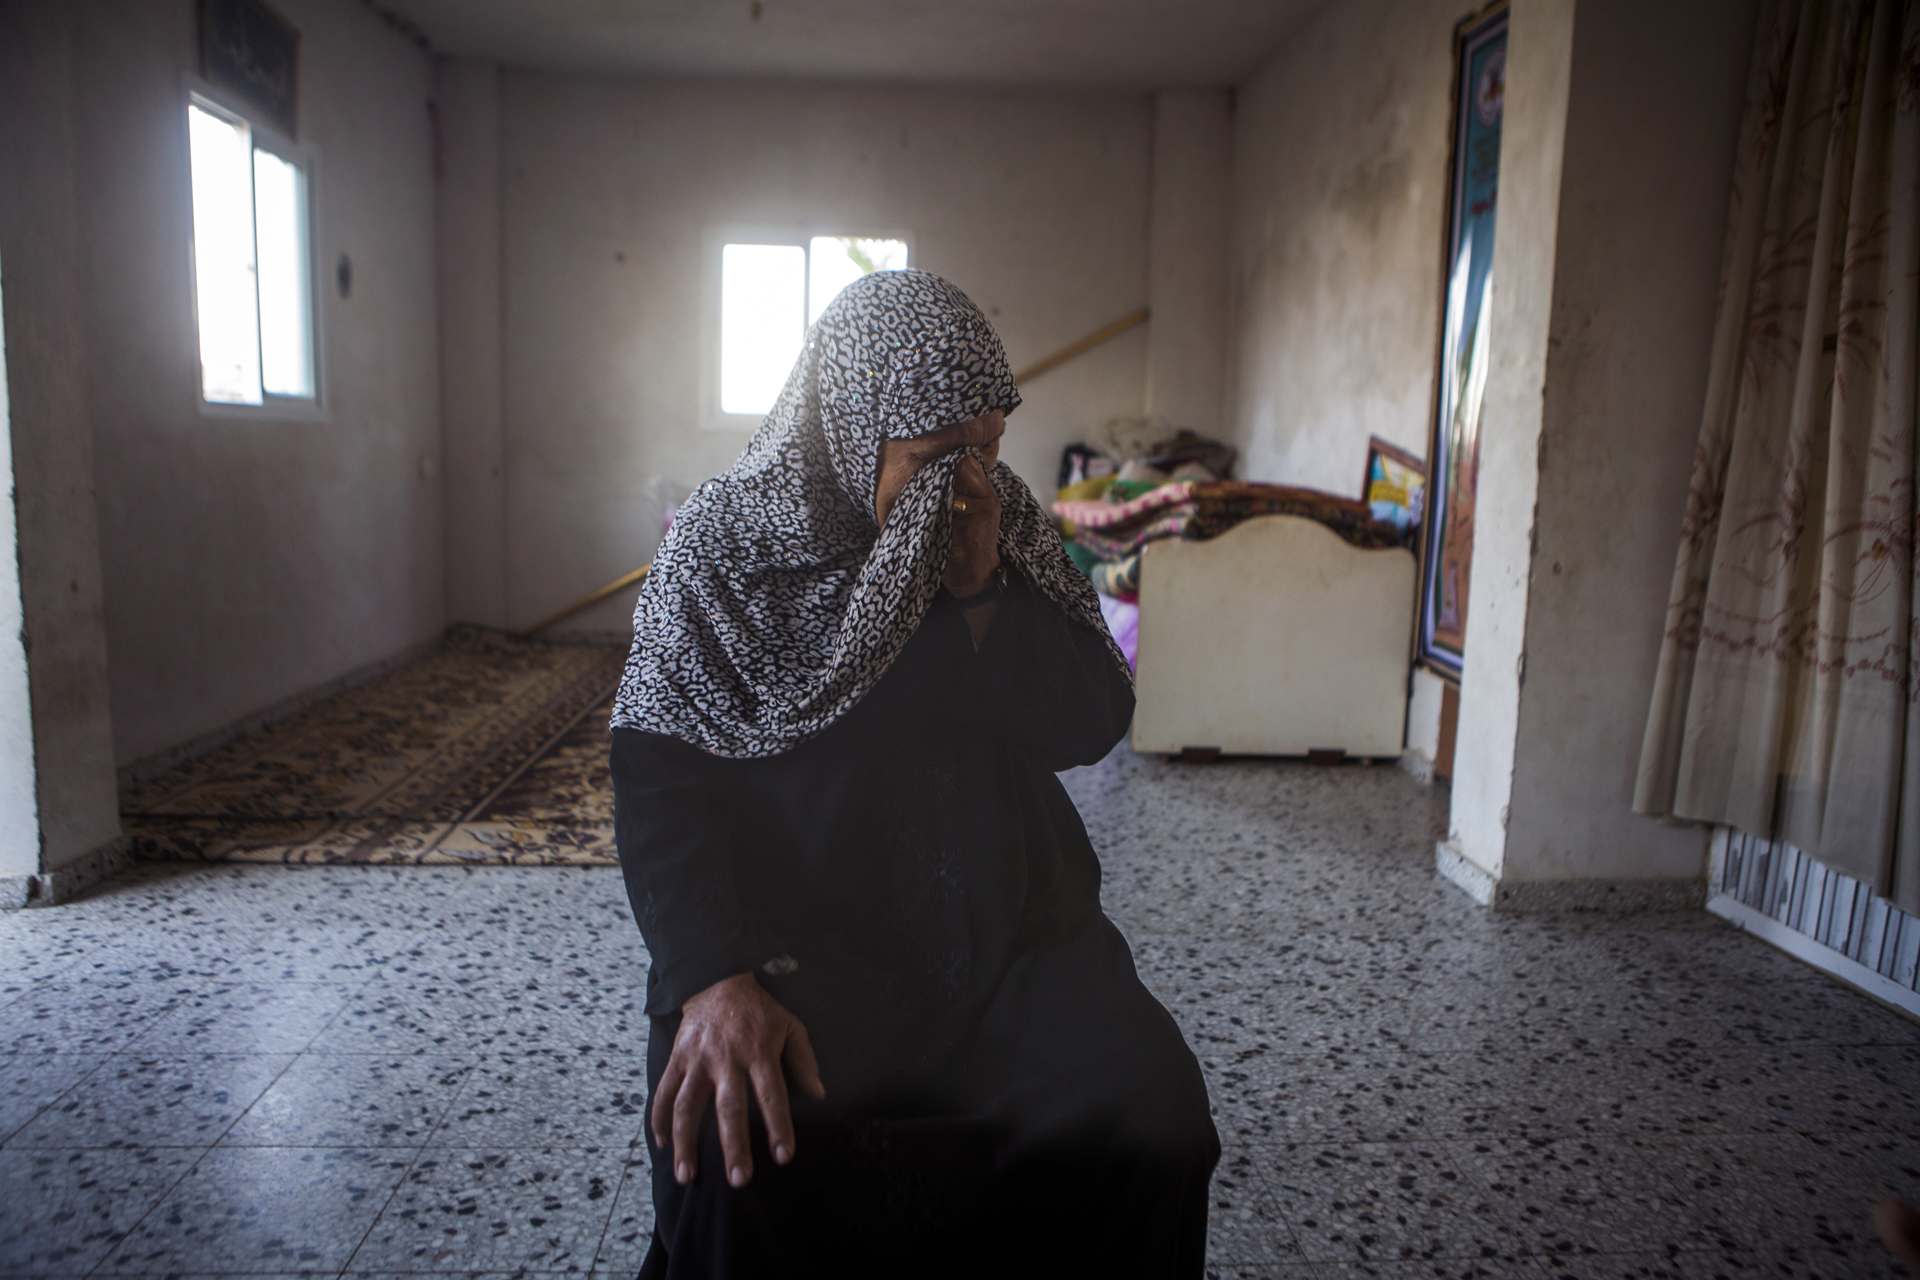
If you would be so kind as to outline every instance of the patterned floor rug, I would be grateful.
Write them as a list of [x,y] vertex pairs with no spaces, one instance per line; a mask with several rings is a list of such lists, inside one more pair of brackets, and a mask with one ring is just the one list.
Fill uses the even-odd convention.
[[157,859],[305,863],[553,865],[614,863],[607,720],[625,652],[613,647],[535,643],[472,628],[455,628],[441,649],[155,779],[122,797],[122,822],[138,856]]

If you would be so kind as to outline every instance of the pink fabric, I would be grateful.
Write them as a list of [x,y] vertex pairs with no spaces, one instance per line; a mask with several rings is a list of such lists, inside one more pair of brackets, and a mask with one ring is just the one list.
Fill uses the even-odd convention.
[[1192,504],[1180,504],[1147,521],[1132,527],[1121,529],[1111,535],[1076,526],[1075,537],[1079,543],[1104,561],[1118,561],[1138,552],[1149,542],[1157,539],[1183,536],[1188,527],[1194,522],[1195,512]]
[[1081,528],[1100,528],[1123,524],[1164,507],[1188,501],[1193,495],[1195,482],[1183,481],[1166,484],[1125,503],[1111,503],[1098,499],[1053,503],[1053,514]]
[[1127,602],[1102,594],[1098,597],[1103,616],[1110,632],[1131,668],[1137,668],[1139,605]]

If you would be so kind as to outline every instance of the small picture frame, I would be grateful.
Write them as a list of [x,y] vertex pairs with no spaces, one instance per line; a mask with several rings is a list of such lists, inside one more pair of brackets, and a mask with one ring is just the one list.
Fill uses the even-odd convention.
[[1427,470],[1424,460],[1374,435],[1369,442],[1360,499],[1368,504],[1374,520],[1393,525],[1410,545],[1421,527],[1426,496]]
[[297,141],[298,59],[300,30],[265,0],[198,0],[200,73],[205,82],[230,94],[257,115],[257,119],[290,141]]

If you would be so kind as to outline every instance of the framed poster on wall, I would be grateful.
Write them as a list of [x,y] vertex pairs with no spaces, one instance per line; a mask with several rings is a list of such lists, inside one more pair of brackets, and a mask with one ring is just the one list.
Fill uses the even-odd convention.
[[1404,543],[1410,545],[1424,510],[1427,472],[1424,461],[1375,435],[1370,438],[1361,498],[1369,506],[1373,519],[1393,525],[1403,536]]
[[1488,363],[1488,333],[1504,101],[1508,11],[1504,0],[1463,21],[1455,30],[1451,157],[1439,351],[1428,457],[1430,466],[1423,531],[1415,646],[1416,663],[1457,684],[1463,666],[1475,512],[1481,417]]

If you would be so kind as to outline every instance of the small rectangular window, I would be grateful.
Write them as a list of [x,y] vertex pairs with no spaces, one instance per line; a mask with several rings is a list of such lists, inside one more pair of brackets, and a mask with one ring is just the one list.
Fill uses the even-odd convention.
[[728,414],[764,414],[771,408],[797,356],[804,335],[806,299],[805,250],[795,245],[728,244],[723,249],[721,323],[721,409]]
[[245,119],[197,101],[188,106],[194,237],[194,274],[203,399],[212,404],[260,406],[276,402],[318,402],[313,317],[309,176],[303,164],[258,143]]
[[263,393],[302,398],[314,397],[310,296],[311,260],[308,245],[306,182],[302,168],[284,158],[256,148],[253,155]]
[[816,235],[780,243],[726,242],[721,247],[720,293],[719,410],[724,416],[757,417],[770,412],[799,354],[806,330],[845,286],[866,273],[907,267],[908,247],[904,240],[873,237]]
[[904,269],[907,265],[907,245],[900,240],[837,236],[813,236],[809,243],[808,323],[812,324],[845,286],[864,275],[878,271]]
[[194,223],[194,253],[203,395],[209,402],[261,404],[249,134],[245,125],[195,106],[189,107]]

